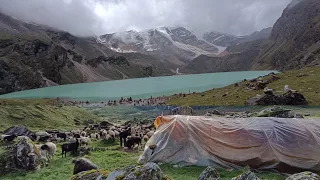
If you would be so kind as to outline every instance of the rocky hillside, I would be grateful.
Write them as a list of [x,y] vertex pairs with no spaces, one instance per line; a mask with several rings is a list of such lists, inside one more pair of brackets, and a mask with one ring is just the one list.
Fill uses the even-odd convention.
[[[320,61],[320,1],[316,0],[293,0],[284,11],[282,15],[275,24],[272,30],[271,36],[265,40],[261,40],[250,41],[238,44],[238,40],[223,42],[236,45],[229,46],[219,57],[202,56],[195,59],[186,66],[181,68],[180,72],[185,73],[193,73],[214,72],[234,70],[263,70],[270,69],[283,71],[293,69],[299,69],[305,67],[319,65]],[[234,37],[226,39],[232,40]],[[222,36],[222,39],[227,37]],[[214,42],[213,43],[218,44],[218,42]],[[217,36],[212,36],[213,38]]]
[[65,84],[100,81],[129,78],[165,75],[172,75],[175,71],[175,66],[167,62],[165,63],[154,57],[137,53],[126,53],[120,54],[97,42],[95,38],[84,38],[76,37],[66,32],[51,28],[22,22],[6,15],[0,13],[0,94],[16,91],[36,88],[61,84]]
[[320,1],[316,0],[293,0],[284,11],[282,15],[275,24],[270,38],[257,60],[257,64],[253,68],[260,69],[275,69],[284,70],[300,68],[307,66],[319,65],[320,59]]

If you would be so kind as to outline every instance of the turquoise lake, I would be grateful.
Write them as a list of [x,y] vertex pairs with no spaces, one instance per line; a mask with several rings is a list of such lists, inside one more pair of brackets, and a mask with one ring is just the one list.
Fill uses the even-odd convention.
[[186,93],[190,91],[193,92],[200,92],[212,89],[213,88],[220,88],[243,80],[244,79],[251,79],[266,75],[272,72],[277,72],[275,71],[242,71],[240,72],[228,72],[214,73],[200,74],[186,75],[172,76],[158,77],[142,78],[121,80],[87,83],[64,85],[48,87],[11,93],[0,96],[0,98],[54,98],[58,97],[63,98],[69,98],[75,100],[87,100],[91,101],[108,100],[114,100],[119,99],[122,97],[131,97],[135,99],[140,98],[144,99],[153,96],[153,97],[165,95],[170,95],[182,92]]

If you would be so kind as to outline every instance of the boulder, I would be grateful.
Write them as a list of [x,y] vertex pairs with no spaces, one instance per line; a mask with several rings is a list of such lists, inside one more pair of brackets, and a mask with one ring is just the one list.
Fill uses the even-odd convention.
[[218,173],[215,169],[211,167],[208,167],[199,175],[198,180],[219,180],[220,178],[220,177]]
[[145,179],[152,180],[162,180],[163,176],[163,174],[160,168],[156,163],[150,162],[146,164],[143,167],[136,170],[132,172],[126,176],[125,176],[123,180],[147,180]]
[[249,106],[258,105],[307,105],[308,103],[304,97],[303,95],[298,92],[293,92],[289,91],[281,95],[267,94],[256,96],[248,99],[245,103],[245,105],[251,105]]
[[5,130],[3,133],[7,135],[12,135],[23,136],[27,136],[31,134],[31,130],[30,132],[26,127],[18,125],[19,126],[13,126]]
[[18,143],[8,150],[8,156],[6,164],[6,169],[9,170],[15,169],[26,170],[34,170],[39,169],[41,164],[44,163],[39,150],[30,142],[29,143],[27,138],[22,138]]
[[98,169],[97,165],[96,165],[89,160],[85,158],[81,157],[83,158],[79,158],[72,161],[74,164],[74,169],[73,174],[78,174],[80,172],[96,169]]
[[100,170],[94,169],[92,170],[84,171],[72,176],[71,179],[72,180],[105,180],[108,176],[109,172],[106,170]]
[[292,112],[292,111],[288,109],[284,109],[280,106],[274,106],[274,107],[262,110],[263,111],[259,112],[257,116],[260,117],[270,117],[287,118],[294,118],[295,116],[294,112]]
[[319,180],[320,178],[320,176],[314,173],[306,171],[307,172],[303,172],[295,174],[294,174],[288,177],[286,180]]
[[236,177],[232,178],[232,180],[260,180],[254,173],[248,170],[249,171],[247,171],[240,175]]

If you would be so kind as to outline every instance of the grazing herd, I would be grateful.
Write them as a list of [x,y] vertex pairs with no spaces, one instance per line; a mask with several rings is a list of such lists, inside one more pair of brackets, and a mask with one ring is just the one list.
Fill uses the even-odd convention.
[[104,127],[91,125],[82,129],[76,129],[69,131],[64,132],[56,131],[40,131],[35,133],[31,133],[27,136],[7,135],[2,135],[1,138],[5,143],[11,142],[15,139],[19,139],[25,137],[33,141],[38,149],[42,151],[46,151],[46,157],[49,159],[55,154],[57,146],[56,145],[57,143],[61,144],[61,156],[65,158],[68,152],[75,156],[78,154],[79,147],[84,146],[89,146],[92,141],[102,140],[106,140],[115,141],[118,139],[120,140],[120,146],[129,149],[139,149],[143,142],[147,142],[152,135],[154,134],[155,130],[153,124],[149,125],[132,125],[130,124],[125,126],[113,126]]

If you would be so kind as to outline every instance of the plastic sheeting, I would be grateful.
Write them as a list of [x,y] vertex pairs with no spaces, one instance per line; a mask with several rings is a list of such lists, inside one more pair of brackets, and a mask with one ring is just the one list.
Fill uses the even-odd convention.
[[[154,123],[157,128],[155,133],[146,144],[144,153],[141,155],[139,160],[187,165],[210,166],[218,168],[239,168],[247,165],[256,169],[276,169],[282,171],[296,171],[302,169],[320,172],[320,119],[294,119],[272,118],[233,118],[215,117],[187,116],[175,115],[169,116],[158,117]],[[151,156],[149,145],[157,145]]]

